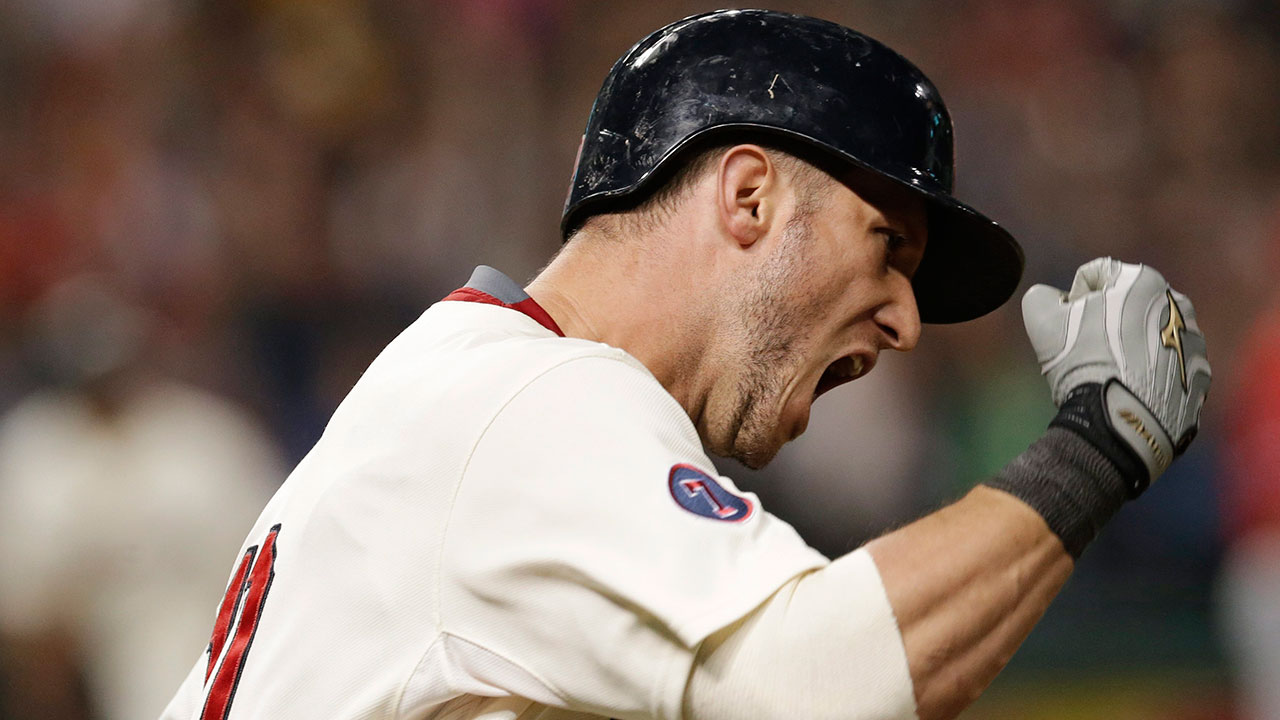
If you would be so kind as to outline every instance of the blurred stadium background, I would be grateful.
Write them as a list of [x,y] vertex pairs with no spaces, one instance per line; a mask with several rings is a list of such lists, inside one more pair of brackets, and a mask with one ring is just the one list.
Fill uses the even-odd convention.
[[[716,3],[668,0],[625,3],[550,0],[6,0],[0,9],[0,531],[0,718],[154,718],[201,649],[237,546],[265,498],[321,432],[328,416],[382,345],[483,262],[528,279],[559,245],[557,222],[578,139],[596,89],[614,59],[647,31]],[[1274,0],[952,0],[812,0],[769,5],[837,20],[880,38],[913,60],[939,85],[957,123],[959,194],[1008,226],[1026,247],[1026,281],[1067,285],[1076,265],[1102,253],[1154,265],[1195,301],[1216,374],[1200,440],[1167,477],[1108,526],[1042,624],[967,719],[1280,720],[1280,214],[1280,8]],[[927,329],[917,353],[888,359],[868,378],[820,402],[809,432],[764,473],[723,466],[827,554],[839,554],[960,494],[1026,446],[1053,412],[1022,331],[1016,302],[975,323]]]

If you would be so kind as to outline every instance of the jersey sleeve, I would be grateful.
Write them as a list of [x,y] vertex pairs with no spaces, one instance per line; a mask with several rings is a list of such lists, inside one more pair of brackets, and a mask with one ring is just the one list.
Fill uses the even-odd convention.
[[587,357],[566,361],[529,383],[499,412],[472,451],[450,516],[441,569],[442,630],[502,662],[471,663],[495,676],[477,679],[501,687],[500,667],[510,664],[523,681],[534,677],[564,707],[615,717],[679,717],[683,691],[700,641],[751,611],[791,578],[828,562],[805,544],[789,525],[764,511],[753,494],[740,492],[713,468],[686,413],[649,373],[622,358]]

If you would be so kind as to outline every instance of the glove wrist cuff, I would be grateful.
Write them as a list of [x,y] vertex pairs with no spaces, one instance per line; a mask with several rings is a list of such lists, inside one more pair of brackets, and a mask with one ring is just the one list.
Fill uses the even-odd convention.
[[1104,383],[1085,383],[1074,388],[1064,400],[1050,426],[1070,430],[1092,445],[1113,464],[1127,487],[1128,498],[1135,498],[1143,493],[1154,479],[1166,468],[1171,460],[1172,448],[1156,420],[1142,404],[1115,379]]

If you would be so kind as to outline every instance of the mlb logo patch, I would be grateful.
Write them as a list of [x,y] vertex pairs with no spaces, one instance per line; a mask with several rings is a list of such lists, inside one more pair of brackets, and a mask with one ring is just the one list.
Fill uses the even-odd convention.
[[683,508],[697,515],[715,520],[734,522],[744,521],[753,514],[754,509],[751,501],[726,489],[713,477],[693,466],[684,464],[677,464],[672,467],[669,476],[669,489],[673,498]]

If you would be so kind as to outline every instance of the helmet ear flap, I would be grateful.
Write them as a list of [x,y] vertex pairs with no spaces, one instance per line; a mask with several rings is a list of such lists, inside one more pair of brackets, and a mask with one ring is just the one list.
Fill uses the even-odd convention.
[[[566,192],[566,196],[564,202],[564,207],[568,207],[572,198],[573,193],[574,181],[578,173],[586,137],[585,132],[580,138],[578,148],[575,157],[572,170],[570,174],[570,182]],[[563,240],[567,240],[576,228],[567,228],[562,227]]]

